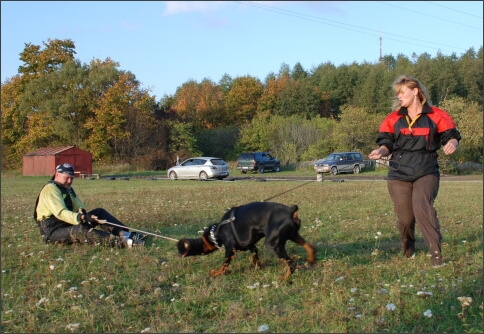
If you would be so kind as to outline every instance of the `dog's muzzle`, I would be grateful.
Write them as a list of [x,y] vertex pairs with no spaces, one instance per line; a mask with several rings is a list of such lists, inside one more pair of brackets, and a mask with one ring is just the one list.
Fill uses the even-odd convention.
[[200,255],[204,254],[204,248],[203,246],[204,244],[201,238],[193,239],[183,238],[185,239],[180,239],[177,244],[177,245],[178,250],[181,257],[192,256]]

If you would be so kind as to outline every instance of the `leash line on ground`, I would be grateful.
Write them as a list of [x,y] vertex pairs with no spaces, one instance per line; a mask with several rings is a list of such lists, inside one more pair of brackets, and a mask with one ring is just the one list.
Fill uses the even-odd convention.
[[168,237],[153,233],[137,229],[126,226],[124,226],[116,224],[103,220],[97,220],[105,224],[107,224],[113,226],[122,228],[126,228],[130,230],[131,231],[139,232],[142,233],[161,238],[167,239],[173,241],[178,242],[178,239],[176,239]]

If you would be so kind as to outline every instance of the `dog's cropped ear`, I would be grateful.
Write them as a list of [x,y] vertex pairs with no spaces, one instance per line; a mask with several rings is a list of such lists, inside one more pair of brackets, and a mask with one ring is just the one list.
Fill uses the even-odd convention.
[[196,239],[192,239],[184,238],[185,239],[180,239],[177,244],[177,246],[179,253],[181,257],[191,256],[202,255],[203,253],[203,242],[201,238]]
[[202,236],[201,238],[193,239],[185,238],[178,241],[177,245],[178,251],[181,257],[209,254],[218,249],[214,244],[207,241],[206,237]]

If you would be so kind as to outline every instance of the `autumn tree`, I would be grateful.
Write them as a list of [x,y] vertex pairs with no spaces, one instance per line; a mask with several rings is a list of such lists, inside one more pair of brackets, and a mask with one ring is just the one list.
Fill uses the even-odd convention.
[[152,131],[154,102],[154,99],[145,92],[140,90],[139,83],[135,78],[133,74],[129,72],[125,72],[120,74],[117,80],[112,86],[107,88],[100,100],[97,108],[93,110],[93,117],[86,122],[86,127],[90,130],[90,134],[87,140],[87,144],[94,158],[100,161],[112,160],[116,161],[125,161],[136,155],[141,142],[146,142],[149,138]]
[[277,76],[273,73],[271,73],[266,77],[263,90],[257,108],[257,114],[263,116],[275,115],[278,103],[278,98],[287,85],[290,80],[291,80],[289,74],[281,75]]
[[200,93],[199,100],[196,107],[196,122],[197,128],[209,129],[229,124],[224,103],[224,94],[221,88],[212,81],[207,78],[200,83]]
[[26,42],[24,50],[20,54],[20,60],[24,62],[18,69],[18,73],[28,76],[34,75],[33,76],[50,73],[60,68],[61,65],[69,61],[74,60],[75,51],[75,45],[73,41],[69,39],[64,40],[54,39],[48,39],[47,43],[43,42],[44,48],[43,50],[40,45],[34,45]]
[[[61,93],[66,91],[66,84],[62,82],[56,72],[66,63],[73,63],[74,49],[74,43],[70,40],[49,39],[47,43],[43,43],[44,47],[31,44],[25,44],[25,48],[20,54],[20,59],[23,63],[18,70],[19,74],[2,84],[2,155],[3,167],[17,167],[21,165],[22,155],[26,152],[47,144],[60,142],[64,128],[60,121],[65,115],[65,110],[61,110],[61,114],[57,113],[56,106],[64,103],[55,99],[66,97]],[[70,131],[64,131],[64,135],[70,134]]]
[[235,79],[232,83],[230,91],[225,95],[225,104],[227,112],[227,119],[234,124],[243,124],[251,120],[256,114],[259,100],[262,95],[263,89],[262,83],[256,78],[249,76],[243,76]]
[[26,127],[28,119],[28,113],[20,108],[20,105],[22,97],[21,91],[22,81],[21,76],[16,75],[2,84],[1,95],[1,125],[2,165],[2,169],[15,169],[20,167],[21,161],[19,157],[19,152],[23,152],[23,149],[19,146],[19,142],[27,132]]

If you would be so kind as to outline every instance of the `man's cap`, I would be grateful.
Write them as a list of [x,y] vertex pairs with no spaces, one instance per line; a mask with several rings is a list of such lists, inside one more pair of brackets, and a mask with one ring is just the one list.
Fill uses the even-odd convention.
[[63,163],[65,164],[58,165],[56,168],[56,172],[60,173],[67,174],[74,177],[75,176],[74,172],[74,168],[69,164],[67,163]]

